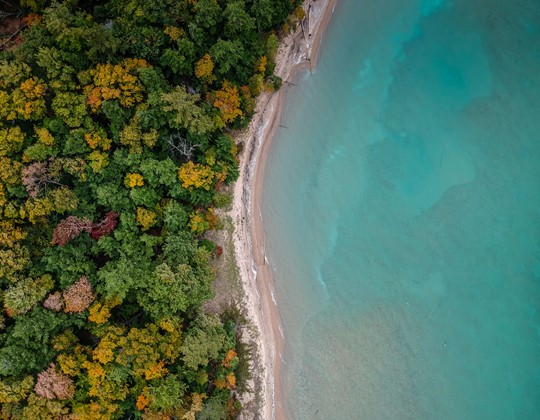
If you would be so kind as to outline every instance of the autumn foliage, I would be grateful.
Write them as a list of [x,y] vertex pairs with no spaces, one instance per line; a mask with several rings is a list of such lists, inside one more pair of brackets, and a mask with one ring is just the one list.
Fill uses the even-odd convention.
[[124,179],[124,183],[127,187],[132,188],[145,185],[144,184],[144,179],[142,175],[135,173],[128,173]]
[[95,297],[92,286],[85,275],[63,292],[64,310],[67,313],[79,313],[85,311],[91,304]]
[[240,105],[240,98],[238,88],[230,83],[229,81],[225,80],[220,90],[214,92],[211,96],[213,99],[213,106],[219,109],[221,118],[225,122],[232,122],[238,117],[243,115]]
[[202,188],[209,191],[212,186],[215,176],[215,174],[211,167],[201,164],[194,163],[190,160],[189,162],[181,166],[178,172],[178,176],[182,183],[182,187],[190,189],[195,188]]
[[107,213],[103,219],[100,222],[92,224],[90,232],[91,236],[94,240],[99,240],[101,237],[106,236],[113,232],[117,225],[118,221],[118,213],[112,211]]
[[58,312],[63,308],[64,303],[62,298],[62,294],[59,292],[55,292],[50,294],[44,302],[43,305],[45,308]]
[[54,363],[51,363],[50,367],[38,374],[37,381],[34,390],[39,396],[50,400],[54,399],[65,400],[73,397],[75,390],[73,381],[67,376],[57,371]]
[[76,238],[83,232],[90,233],[93,239],[98,240],[102,237],[110,234],[115,228],[117,224],[118,213],[114,212],[108,212],[103,219],[97,223],[92,223],[88,218],[79,218],[75,216],[69,216],[59,222],[53,233],[52,243],[57,245],[64,246],[70,241]]
[[29,196],[35,199],[49,184],[57,182],[55,180],[58,176],[58,172],[50,170],[49,165],[45,162],[36,162],[24,167],[22,170],[22,182],[26,189]]
[[255,97],[273,77],[278,29],[300,1],[181,1],[105,0],[97,2],[24,0],[15,11],[21,30],[0,54],[0,419],[160,419],[235,418],[241,407],[232,394],[245,390],[247,375],[238,365],[244,356],[238,343],[241,320],[234,315],[208,313],[204,302],[212,296],[217,258],[224,251],[205,236],[220,225],[219,207],[230,205],[228,190],[239,174],[238,150],[230,131],[247,124],[254,111]]
[[98,64],[95,68],[88,71],[93,83],[87,85],[84,89],[87,99],[88,104],[94,112],[99,108],[103,101],[114,100],[118,100],[123,106],[130,107],[142,101],[143,97],[144,88],[136,74],[137,69],[148,67],[148,63],[142,59],[132,59],[128,58],[123,60],[120,64],[115,65],[109,64]]
[[143,231],[149,230],[148,229],[152,226],[153,226],[156,221],[156,213],[151,210],[142,207],[138,207],[136,215],[137,215],[137,221],[138,223],[141,227]]
[[68,216],[68,217],[59,222],[53,233],[52,243],[57,245],[64,246],[70,241],[78,236],[83,232],[87,232],[90,233],[92,229],[92,223],[89,219],[85,218],[79,218],[75,216]]
[[205,54],[196,64],[195,69],[195,74],[197,78],[206,83],[210,83],[214,81],[215,77],[213,73],[214,67],[214,63],[211,56],[209,54]]

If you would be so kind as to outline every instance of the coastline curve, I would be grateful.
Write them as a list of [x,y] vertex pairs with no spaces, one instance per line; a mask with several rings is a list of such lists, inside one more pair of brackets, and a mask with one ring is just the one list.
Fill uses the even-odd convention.
[[265,253],[265,236],[260,203],[261,203],[264,176],[268,152],[280,120],[283,101],[290,86],[288,82],[300,71],[313,69],[316,65],[323,35],[331,19],[338,1],[334,0],[312,0],[303,4],[306,17],[298,29],[281,41],[276,60],[275,74],[283,78],[284,84],[280,90],[274,93],[262,93],[258,99],[254,116],[248,128],[235,136],[236,142],[244,145],[240,165],[240,174],[234,188],[233,206],[230,214],[235,226],[234,241],[235,255],[240,274],[241,281],[246,297],[246,306],[249,318],[259,331],[260,336],[256,339],[260,358],[255,369],[261,383],[262,403],[258,414],[261,419],[287,419],[285,402],[282,397],[279,382],[285,344],[281,319],[274,293],[274,286],[271,268]]

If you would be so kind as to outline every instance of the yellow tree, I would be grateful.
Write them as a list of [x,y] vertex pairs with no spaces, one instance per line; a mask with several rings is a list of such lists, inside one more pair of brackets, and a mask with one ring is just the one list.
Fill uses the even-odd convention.
[[89,165],[93,171],[93,172],[98,173],[102,171],[109,163],[108,154],[104,152],[100,152],[97,150],[95,150],[88,155]]
[[21,129],[17,126],[12,126],[7,128],[3,128],[0,124],[0,156],[8,156],[21,150],[25,137]]
[[208,191],[210,190],[214,182],[215,174],[211,167],[203,164],[194,163],[190,161],[181,166],[178,172],[179,179],[182,181],[182,187],[189,189],[202,188]]
[[[2,214],[2,208],[6,206],[3,216],[12,218],[17,217],[18,213],[14,204],[8,200],[10,195],[9,191],[11,187],[21,184],[21,176],[22,164],[14,160],[12,160],[6,157],[0,157],[0,217]],[[3,229],[0,229],[0,238],[2,234]]]
[[15,110],[20,117],[26,120],[33,119],[40,119],[45,115],[46,109],[46,105],[44,97],[47,90],[47,85],[42,81],[33,77],[21,82],[19,89],[13,92],[13,103]]
[[189,225],[193,233],[200,235],[206,231],[210,230],[216,227],[218,222],[217,216],[214,214],[214,209],[210,208],[206,211],[200,210],[200,209],[196,211],[189,216]]
[[35,127],[34,130],[35,131],[38,142],[46,146],[52,146],[55,144],[55,140],[52,134],[51,134],[47,128],[43,127]]
[[138,69],[150,66],[144,59],[136,59],[126,58],[118,65],[106,64],[99,64],[93,69],[79,74],[79,78],[84,81],[90,80],[91,82],[84,87],[83,91],[87,98],[87,103],[93,111],[96,113],[103,101],[112,100],[118,100],[121,105],[129,108],[141,102],[144,98],[143,94],[144,87],[136,75]]
[[168,35],[173,41],[176,41],[185,34],[184,30],[175,26],[167,26],[164,31],[164,33]]
[[143,132],[139,124],[139,120],[135,117],[126,125],[124,127],[120,134],[120,143],[127,146],[129,149],[130,153],[140,154],[143,150],[143,144],[149,148],[154,147],[159,137],[157,130],[153,129],[147,132]]
[[[32,77],[28,77],[29,73],[24,68],[17,65],[5,65],[0,65],[0,79],[5,78],[4,83],[0,81],[0,86],[4,85],[8,87],[7,91],[0,90],[0,118],[8,120],[13,120],[17,118],[21,118],[26,120],[35,119],[41,119],[45,115],[46,109],[45,97],[47,90],[47,86],[42,80]],[[22,71],[16,76],[12,73],[15,71]]]
[[124,185],[129,188],[133,188],[143,186],[144,184],[144,179],[142,175],[137,173],[129,173],[125,176],[124,181]]
[[0,180],[6,185],[13,186],[21,183],[21,171],[23,165],[19,162],[10,159],[5,157],[0,157]]
[[225,122],[231,122],[239,116],[244,115],[240,107],[241,103],[238,88],[226,80],[225,79],[221,89],[213,93],[213,106],[219,109],[221,118]]
[[202,410],[204,406],[203,403],[204,399],[208,397],[204,394],[193,393],[191,396],[191,405],[189,410],[183,417],[183,419],[188,420],[195,420],[196,418],[196,414]]
[[208,84],[213,82],[216,78],[213,73],[214,67],[214,63],[211,56],[207,53],[196,63],[195,68],[195,73],[196,77],[204,83]]
[[20,418],[27,419],[52,419],[67,418],[69,410],[61,400],[51,400],[40,396],[36,393],[31,393],[27,400],[27,406],[22,410],[22,414]]
[[[125,400],[128,395],[139,396],[147,381],[154,381],[165,377],[168,373],[168,366],[177,360],[180,354],[181,334],[179,326],[175,324],[170,328],[164,328],[154,324],[148,324],[143,328],[132,328],[128,330],[122,327],[107,325],[98,330],[99,342],[97,346],[92,349],[76,347],[72,353],[59,356],[58,361],[64,374],[75,376],[83,372],[87,375],[89,387],[88,395],[101,403],[108,403]],[[137,385],[133,386],[128,376],[121,380],[114,374],[120,369],[125,370],[129,370],[129,375]]]
[[137,221],[142,228],[143,231],[145,231],[155,224],[157,217],[156,213],[150,210],[140,207],[139,208],[138,206],[136,215],[137,217]]
[[85,133],[85,139],[86,143],[93,149],[100,148],[104,151],[110,150],[111,144],[111,140],[100,134],[100,133],[93,132],[91,133]]
[[14,403],[25,399],[31,391],[34,385],[34,379],[30,376],[26,376],[20,380],[14,381],[10,381],[0,380],[0,404]]
[[261,74],[264,75],[266,71],[267,62],[268,60],[266,56],[264,54],[257,62],[255,66],[255,68],[256,72]]
[[24,231],[18,226],[10,220],[0,220],[0,246],[4,246],[10,248],[14,246],[17,243],[23,240],[27,237],[27,232]]
[[89,309],[89,314],[88,321],[98,324],[103,324],[107,322],[111,315],[111,310],[115,307],[121,304],[121,300],[118,298],[110,298],[112,299],[107,299],[102,302],[95,302]]
[[[19,275],[27,266],[30,260],[30,255],[28,249],[20,243],[27,237],[27,232],[23,230],[11,220],[0,220],[0,278],[4,278],[12,282],[17,280]],[[4,217],[8,208],[9,204],[4,210]]]
[[54,204],[50,198],[46,197],[44,198],[30,199],[25,202],[24,210],[26,215],[31,223],[34,224],[50,215],[50,214],[54,212]]

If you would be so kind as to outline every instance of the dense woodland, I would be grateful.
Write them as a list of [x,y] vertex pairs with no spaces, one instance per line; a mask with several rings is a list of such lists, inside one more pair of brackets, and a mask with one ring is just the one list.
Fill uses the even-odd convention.
[[0,381],[0,419],[139,419],[223,419],[236,417],[242,405],[233,397],[238,383],[238,325],[233,317],[204,313],[200,305],[212,296],[211,287],[215,274],[210,261],[217,256],[216,245],[202,237],[219,223],[215,210],[223,200],[223,189],[238,176],[237,147],[229,132],[248,123],[254,108],[254,98],[263,91],[278,88],[281,80],[273,75],[279,34],[289,30],[295,9],[300,17],[299,0],[119,0],[50,2],[42,0],[2,1],[3,32],[0,41]]

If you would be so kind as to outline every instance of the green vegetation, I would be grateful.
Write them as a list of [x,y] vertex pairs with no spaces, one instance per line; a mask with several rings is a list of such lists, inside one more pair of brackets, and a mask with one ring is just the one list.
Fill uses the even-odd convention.
[[24,16],[0,53],[0,366],[0,419],[46,418],[91,419],[145,418],[150,419],[233,419],[242,407],[234,397],[239,363],[245,377],[246,366],[237,358],[241,348],[234,319],[204,313],[200,305],[212,295],[211,287],[215,274],[208,261],[221,248],[200,236],[219,224],[213,207],[230,205],[230,198],[221,188],[237,179],[237,148],[228,131],[248,124],[257,94],[281,83],[273,73],[278,39],[272,31],[284,25],[299,0],[114,0],[50,2],[43,0],[22,0],[11,8]]

